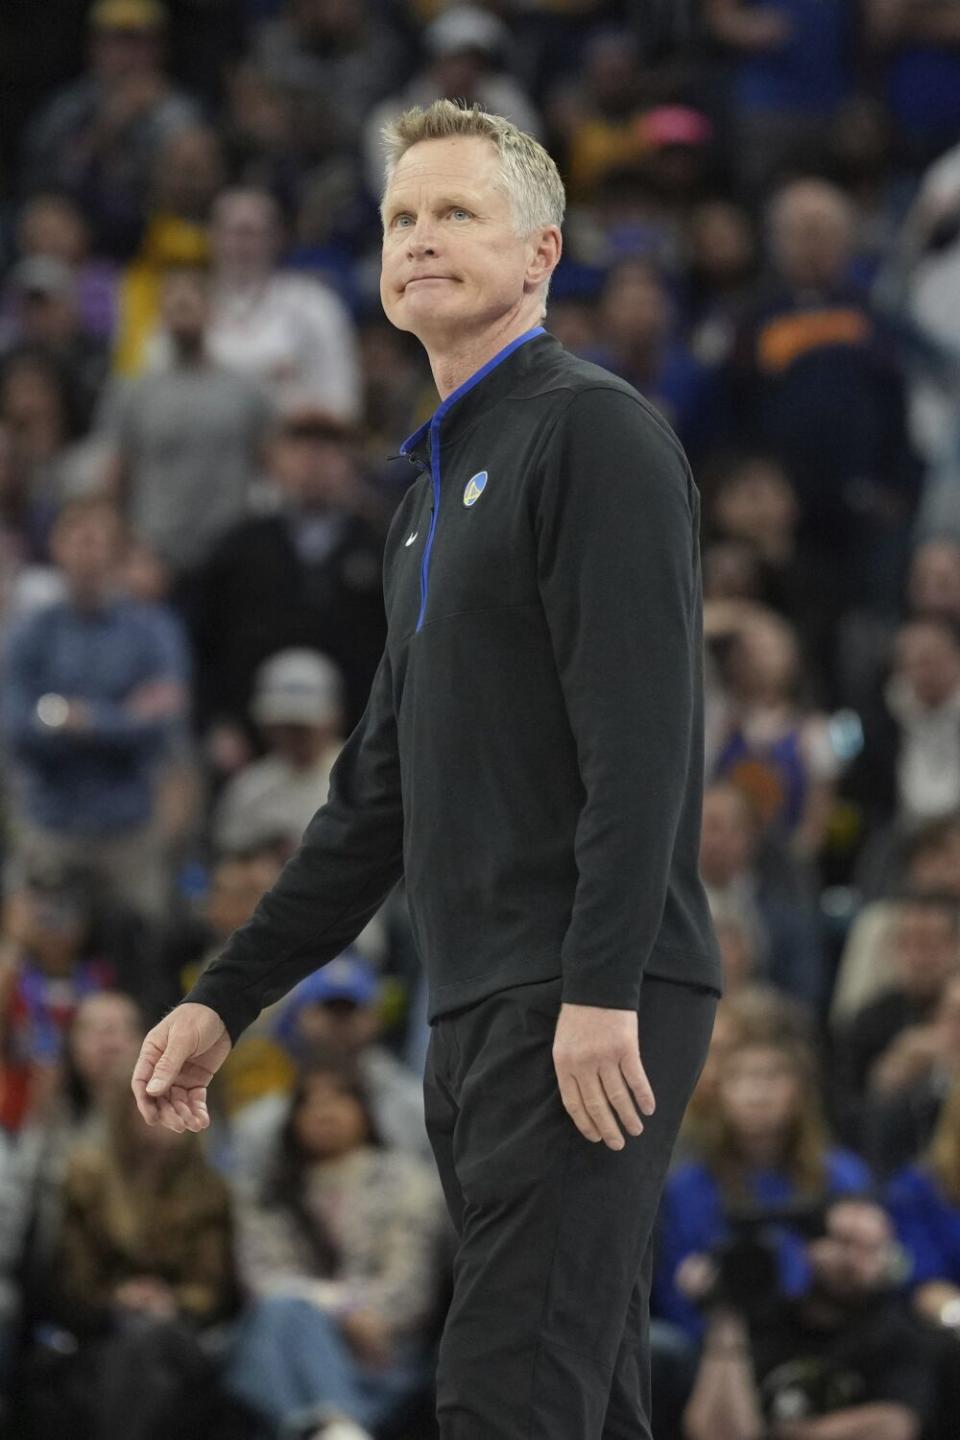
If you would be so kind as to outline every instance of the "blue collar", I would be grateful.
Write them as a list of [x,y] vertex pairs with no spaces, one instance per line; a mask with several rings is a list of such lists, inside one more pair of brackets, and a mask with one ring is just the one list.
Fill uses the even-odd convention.
[[546,332],[544,326],[536,326],[517,337],[495,355],[443,400],[433,415],[401,444],[400,453],[406,456],[422,440],[430,429],[438,426],[449,409],[460,399],[521,346]]

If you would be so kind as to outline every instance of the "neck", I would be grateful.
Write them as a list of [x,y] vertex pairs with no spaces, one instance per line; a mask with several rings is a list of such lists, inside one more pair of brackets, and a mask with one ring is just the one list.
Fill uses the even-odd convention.
[[434,342],[424,342],[435,383],[442,402],[510,343],[541,322],[529,312],[505,317],[492,326],[476,334],[450,336]]
[[782,1158],[782,1146],[779,1136],[771,1134],[761,1134],[755,1136],[741,1137],[738,1143],[738,1148],[743,1160],[749,1167],[757,1169],[772,1169],[778,1166]]
[[70,598],[75,608],[85,611],[94,611],[103,607],[108,599],[108,590],[98,582],[92,582],[88,584],[74,584],[70,586]]
[[184,368],[194,368],[203,364],[206,358],[205,336],[202,334],[197,336],[179,336],[175,338],[175,346],[176,358],[178,366]]

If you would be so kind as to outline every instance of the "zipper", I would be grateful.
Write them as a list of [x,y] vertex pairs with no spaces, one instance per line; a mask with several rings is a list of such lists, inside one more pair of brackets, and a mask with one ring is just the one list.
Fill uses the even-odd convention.
[[437,522],[440,499],[440,469],[439,418],[435,417],[430,426],[430,465],[432,481],[433,501],[430,523],[421,562],[420,577],[420,586],[421,602],[415,631],[420,632],[424,622],[428,587],[429,561]]
[[441,403],[430,420],[403,443],[401,453],[425,470],[424,466],[410,452],[410,448],[418,442],[428,427],[430,443],[430,468],[432,480],[433,506],[430,524],[421,562],[420,579],[421,600],[415,634],[420,631],[424,623],[429,577],[429,562],[438,516],[441,480],[440,467],[440,429],[441,421],[451,406],[519,347],[546,331],[543,326],[536,326],[515,339],[476,372]]

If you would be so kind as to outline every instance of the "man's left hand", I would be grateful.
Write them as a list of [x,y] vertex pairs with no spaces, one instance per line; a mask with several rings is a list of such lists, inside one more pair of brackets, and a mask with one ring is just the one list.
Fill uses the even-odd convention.
[[553,1042],[553,1057],[563,1104],[583,1136],[593,1142],[602,1141],[616,1151],[626,1144],[620,1126],[630,1135],[639,1135],[643,1129],[641,1114],[648,1117],[654,1113],[655,1099],[639,1056],[638,1019],[635,1011],[564,1003],[561,1008]]

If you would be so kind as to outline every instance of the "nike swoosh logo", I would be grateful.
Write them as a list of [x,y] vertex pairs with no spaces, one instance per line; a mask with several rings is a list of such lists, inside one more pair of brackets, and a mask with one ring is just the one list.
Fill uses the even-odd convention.
[[409,547],[414,541],[417,537],[419,531],[414,531],[406,540],[404,543],[405,547]]

